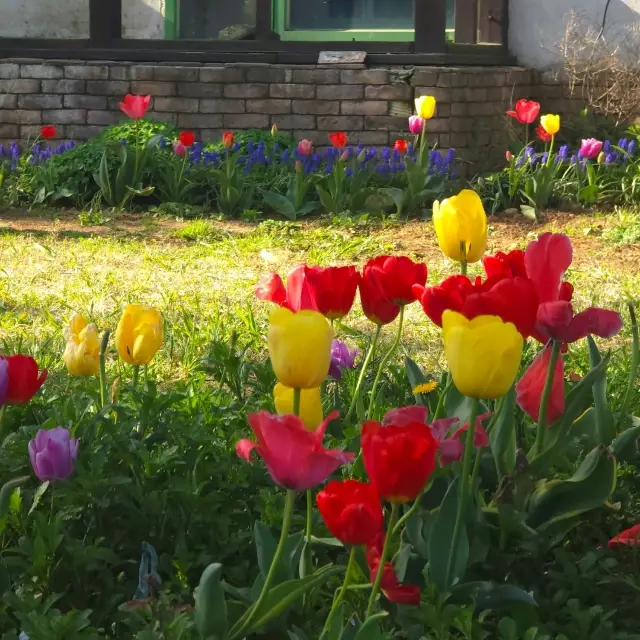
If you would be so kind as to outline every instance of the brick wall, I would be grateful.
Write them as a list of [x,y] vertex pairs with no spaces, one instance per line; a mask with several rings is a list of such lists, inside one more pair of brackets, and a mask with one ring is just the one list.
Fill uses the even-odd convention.
[[504,112],[513,99],[531,94],[531,71],[520,68],[472,67],[435,67],[389,68],[294,66],[243,64],[210,65],[142,64],[106,62],[20,60],[0,60],[0,140],[20,139],[24,141],[37,135],[41,124],[56,124],[61,138],[85,140],[101,131],[104,126],[123,119],[118,104],[125,93],[151,94],[153,98],[151,117],[171,121],[180,128],[194,130],[202,141],[218,140],[224,130],[277,127],[282,131],[291,131],[297,139],[307,138],[319,145],[326,144],[329,131],[348,131],[351,141],[369,145],[391,144],[398,136],[407,134],[407,121],[415,96],[433,94],[438,100],[436,115],[428,124],[430,142],[444,148],[454,147],[459,156],[479,165],[486,165],[493,158],[502,163],[505,145]]

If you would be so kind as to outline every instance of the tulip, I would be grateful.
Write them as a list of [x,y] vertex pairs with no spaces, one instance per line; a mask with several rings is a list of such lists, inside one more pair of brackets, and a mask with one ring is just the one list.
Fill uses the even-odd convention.
[[360,278],[358,271],[352,265],[343,267],[330,267],[326,268],[316,267],[307,268],[306,279],[313,308],[332,320],[340,319],[347,315],[352,307]]
[[628,529],[624,530],[617,534],[614,538],[610,539],[607,546],[610,549],[620,546],[636,547],[640,547],[640,523]]
[[233,146],[234,142],[234,135],[232,132],[228,131],[224,132],[222,140],[223,145],[226,149],[230,149]]
[[467,277],[463,275],[454,275],[447,278],[440,284],[432,287],[426,287],[418,285],[413,287],[414,294],[421,304],[425,313],[437,326],[442,327],[442,314],[447,309],[455,311],[462,312],[466,299],[475,291],[475,287]]
[[6,389],[6,394],[5,403],[11,405],[23,405],[28,403],[45,382],[48,374],[47,370],[38,371],[38,366],[35,360],[29,356],[19,355],[14,355],[3,358],[7,363],[7,373],[8,381]]
[[179,140],[185,148],[187,148],[193,145],[195,141],[195,136],[193,132],[189,131],[184,131],[179,133]]
[[393,322],[400,312],[400,306],[389,301],[383,293],[380,287],[380,279],[374,275],[374,270],[382,267],[388,256],[379,256],[368,261],[364,267],[362,276],[359,283],[360,298],[364,314],[372,322],[380,326]]
[[78,314],[74,314],[71,319],[69,325],[65,330],[65,338],[67,342],[63,359],[70,374],[76,376],[91,376],[99,374],[99,363],[100,341],[98,330],[95,324],[89,324],[86,319]]
[[401,154],[406,154],[408,150],[408,144],[405,140],[401,139],[397,139],[393,145],[393,149],[397,151]]
[[418,115],[413,115],[409,117],[409,126],[408,126],[410,134],[418,135],[422,134],[425,124],[425,120]]
[[9,364],[7,359],[0,357],[0,408],[4,405],[6,401],[9,383]]
[[48,430],[40,429],[35,438],[29,442],[28,449],[30,460],[34,471],[40,482],[55,482],[67,479],[73,473],[74,463],[78,453],[78,440],[70,437],[70,432],[61,426]]
[[487,278],[491,278],[495,276],[504,277],[518,277],[527,278],[524,251],[520,250],[513,250],[508,253],[499,252],[493,256],[485,256],[483,259],[483,265]]
[[512,323],[505,323],[497,316],[480,316],[468,321],[462,314],[447,310],[442,315],[444,349],[446,358],[456,387],[462,394],[474,398],[497,398],[507,393],[514,381],[520,365],[523,346],[523,338]]
[[310,156],[313,151],[313,144],[309,139],[300,140],[297,146],[298,153],[303,156]]
[[152,359],[162,344],[163,336],[162,318],[159,312],[153,307],[134,304],[128,304],[124,310],[117,327],[115,337],[116,348],[121,359],[127,363],[134,366],[147,365]]
[[379,498],[375,489],[372,485],[354,480],[347,480],[339,482],[333,480],[317,495],[316,500],[318,508],[330,532],[345,545],[365,545],[374,541],[379,534],[383,527],[383,513]]
[[120,108],[129,118],[138,120],[144,117],[148,111],[151,99],[151,96],[142,96],[127,94],[124,99],[120,104]]
[[553,301],[539,305],[537,316],[537,328],[547,337],[562,343],[572,343],[591,335],[596,335],[603,338],[610,338],[617,334],[622,328],[622,320],[620,314],[611,310],[594,307],[590,307],[579,313],[575,314],[571,303],[564,300]]
[[487,218],[480,198],[476,192],[472,190],[464,189],[457,195],[440,202],[436,201],[433,206],[433,221],[440,248],[449,258],[465,263],[471,263],[479,261],[484,254],[486,246],[487,230]]
[[276,308],[271,312],[268,333],[268,347],[273,368],[279,382],[294,389],[311,389],[320,386],[328,375],[331,359],[331,346],[333,331],[328,321],[319,312],[303,310],[295,313],[285,308]]
[[186,154],[186,147],[181,141],[177,140],[172,143],[172,144],[174,152],[178,157],[180,157],[184,158]]
[[309,431],[300,418],[292,415],[277,416],[264,412],[248,415],[249,423],[258,441],[257,443],[244,439],[237,443],[236,450],[239,457],[251,463],[253,449],[257,452],[263,460],[273,481],[284,488],[297,491],[305,491],[323,482],[342,465],[348,463],[354,458],[354,454],[336,450],[323,449],[322,442],[328,423],[338,416],[337,411],[330,414],[314,433]]
[[277,124],[274,123],[271,128],[271,136],[274,137],[277,135],[278,131],[278,129]]
[[42,138],[48,140],[52,139],[56,137],[56,129],[54,125],[43,125],[40,130],[40,134]]
[[545,143],[549,142],[552,138],[551,134],[547,133],[547,132],[542,125],[539,125],[536,129],[536,135],[541,142]]
[[335,133],[329,133],[328,135],[331,145],[337,149],[341,149],[345,147],[347,142],[347,137],[346,133],[342,132],[337,132]]
[[392,424],[386,428],[376,422],[368,422],[363,425],[361,438],[364,466],[380,497],[392,503],[405,503],[416,499],[423,489],[429,477],[434,470],[438,445],[427,424],[416,422],[399,426]]
[[579,153],[580,157],[584,159],[592,159],[597,157],[601,153],[603,145],[603,142],[598,140],[594,138],[588,139],[582,139],[580,148]]
[[310,310],[317,310],[309,285],[308,276],[310,269],[305,265],[298,265],[287,275],[286,288],[280,276],[275,273],[268,274],[261,279],[256,287],[255,294],[258,299],[272,302],[291,311]]
[[510,150],[506,150],[505,154],[505,158],[507,162],[511,162],[512,158],[513,160],[513,155]]
[[436,101],[435,97],[431,96],[422,96],[415,99],[415,107],[417,115],[424,120],[431,119],[434,115],[435,110],[436,106]]
[[555,136],[560,129],[560,116],[552,114],[547,114],[540,117],[540,123],[545,132],[551,136]]
[[355,365],[355,359],[357,355],[357,349],[350,350],[346,344],[338,340],[332,340],[331,358],[331,362],[329,371],[329,375],[336,380],[340,380],[342,376],[342,370],[348,368],[353,369]]
[[521,99],[516,102],[515,109],[506,112],[507,115],[516,119],[520,124],[532,124],[536,119],[540,111],[540,104],[537,102],[524,99]]
[[[322,401],[319,387],[311,389],[302,389],[300,396],[299,416],[309,431],[314,431],[322,423],[323,419]],[[294,390],[279,383],[274,386],[274,400],[277,413],[281,415],[294,414]]]
[[340,156],[340,161],[345,162],[349,159],[350,155],[350,151],[349,149],[345,149]]
[[402,306],[412,303],[417,299],[412,288],[416,285],[424,286],[427,279],[427,266],[423,263],[414,263],[410,258],[402,256],[381,256],[370,268],[371,275],[382,295],[392,304]]

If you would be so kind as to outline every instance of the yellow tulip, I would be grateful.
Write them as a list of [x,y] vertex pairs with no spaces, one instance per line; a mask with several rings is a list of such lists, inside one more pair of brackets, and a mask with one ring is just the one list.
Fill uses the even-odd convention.
[[99,374],[99,360],[100,342],[98,330],[95,324],[89,324],[87,320],[78,314],[74,314],[64,332],[67,343],[63,358],[65,364],[70,374],[76,376],[91,376]]
[[315,311],[305,310],[295,313],[285,308],[276,308],[271,312],[268,333],[268,347],[273,368],[279,382],[290,388],[311,389],[320,386],[327,376],[331,360],[331,347],[333,332],[330,324],[323,315]]
[[449,258],[462,262],[472,263],[481,260],[486,249],[487,227],[487,218],[480,198],[476,192],[472,190],[465,189],[458,194],[440,202],[435,201],[433,207],[433,221],[440,248]]
[[513,323],[506,323],[496,316],[479,316],[470,321],[460,313],[446,309],[443,315],[443,338],[445,355],[456,387],[463,394],[470,397],[488,399],[501,397],[508,392],[514,382],[520,366],[523,346],[523,339]]
[[436,101],[435,97],[431,96],[422,96],[415,99],[415,106],[417,115],[425,120],[430,119],[434,116],[436,105]]
[[557,134],[560,129],[560,116],[552,114],[548,114],[541,116],[540,121],[542,127],[549,135],[553,135]]
[[125,362],[133,366],[145,365],[150,362],[161,345],[163,340],[163,332],[162,319],[160,313],[152,307],[135,304],[129,304],[124,310],[117,327],[115,337],[115,342],[118,353]]
[[[299,416],[309,431],[315,431],[322,422],[324,417],[323,414],[320,387],[309,389],[301,389]],[[274,386],[274,400],[277,413],[281,415],[294,413],[294,390],[279,383]]]

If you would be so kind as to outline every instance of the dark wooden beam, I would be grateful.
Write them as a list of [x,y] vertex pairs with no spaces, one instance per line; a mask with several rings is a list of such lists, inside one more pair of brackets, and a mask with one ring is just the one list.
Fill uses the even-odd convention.
[[477,0],[455,0],[455,42],[459,44],[476,44],[478,40],[478,7]]
[[89,0],[89,8],[90,40],[92,45],[97,47],[108,46],[121,38],[122,14],[122,0]]
[[272,29],[272,0],[256,0],[256,40],[272,39],[273,30]]
[[414,19],[415,36],[414,37],[414,51],[417,53],[444,53],[446,46],[446,0],[415,0]]

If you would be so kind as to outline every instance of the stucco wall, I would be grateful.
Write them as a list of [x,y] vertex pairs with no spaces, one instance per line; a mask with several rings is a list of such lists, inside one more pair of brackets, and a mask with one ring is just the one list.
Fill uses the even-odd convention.
[[[557,46],[564,36],[568,15],[573,10],[598,28],[602,23],[606,0],[510,0],[510,18],[509,41],[511,51],[516,55],[520,64],[542,69],[555,66],[561,63]],[[611,0],[608,9],[604,36],[612,38],[619,34],[622,25],[640,24],[640,0]]]
[[85,38],[89,36],[89,0],[13,0],[0,0],[0,37],[61,38]]
[[122,32],[124,38],[157,39],[162,39],[164,35],[165,10],[166,0],[124,0],[122,4]]

